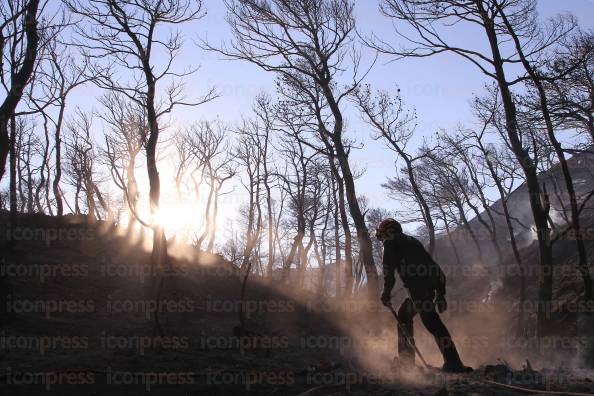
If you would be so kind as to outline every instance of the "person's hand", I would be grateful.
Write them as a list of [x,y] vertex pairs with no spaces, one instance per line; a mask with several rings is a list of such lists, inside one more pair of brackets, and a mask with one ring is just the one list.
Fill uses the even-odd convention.
[[381,296],[381,301],[384,306],[389,307],[392,305],[391,302],[391,293],[389,292],[383,292]]
[[444,295],[440,294],[436,297],[435,301],[435,305],[438,312],[441,313],[445,312],[447,309],[447,302]]

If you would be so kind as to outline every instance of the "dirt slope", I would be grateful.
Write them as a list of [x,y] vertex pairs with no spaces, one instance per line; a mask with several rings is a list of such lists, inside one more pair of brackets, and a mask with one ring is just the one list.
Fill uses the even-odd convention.
[[[19,232],[1,231],[5,257],[1,270],[13,287],[7,305],[12,317],[0,330],[0,390],[7,395],[57,394],[62,395],[244,395],[296,395],[316,388],[311,394],[364,395],[505,394],[500,387],[487,383],[482,370],[467,376],[446,376],[436,372],[396,372],[390,363],[394,353],[394,324],[389,314],[356,298],[350,301],[326,301],[315,295],[293,295],[283,287],[269,286],[254,278],[248,283],[245,305],[248,334],[234,335],[234,328],[239,322],[240,273],[219,257],[189,251],[177,252],[171,259],[172,269],[157,278],[150,276],[149,255],[140,242],[130,242],[121,231],[100,222],[90,226],[80,219],[69,219],[61,223],[45,216],[20,216]],[[431,340],[420,331],[419,345],[433,364],[441,364]],[[586,374],[570,389],[589,389]],[[162,286],[159,306],[155,299],[160,281]],[[162,335],[154,324],[157,311]],[[461,348],[467,356],[474,348]],[[557,383],[553,389],[567,389]]]

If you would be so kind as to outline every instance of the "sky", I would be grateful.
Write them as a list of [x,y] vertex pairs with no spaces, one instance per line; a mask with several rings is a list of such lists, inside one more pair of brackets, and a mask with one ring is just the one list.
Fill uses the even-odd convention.
[[[472,121],[469,105],[473,95],[481,93],[487,80],[473,65],[454,55],[446,54],[428,58],[393,61],[388,56],[380,57],[365,81],[374,87],[392,91],[399,87],[406,106],[416,109],[419,125],[410,146],[417,146],[424,136],[429,136],[442,128],[451,130],[461,123],[469,125]],[[199,96],[214,85],[220,95],[216,100],[196,108],[178,109],[174,115],[175,123],[180,125],[194,121],[218,118],[232,125],[238,122],[243,114],[248,116],[255,96],[262,92],[274,93],[274,75],[246,62],[226,60],[219,54],[203,51],[197,44],[200,39],[206,39],[213,44],[230,40],[230,32],[225,19],[225,4],[220,0],[204,0],[206,15],[201,19],[183,26],[182,33],[185,39],[184,51],[177,61],[182,68],[191,65],[200,67],[198,72],[186,80],[188,98]],[[383,143],[372,140],[370,128],[363,123],[357,111],[347,103],[344,107],[344,113],[348,123],[348,134],[363,143],[364,147],[352,154],[351,163],[358,169],[366,169],[365,174],[356,182],[358,193],[367,197],[371,206],[379,206],[394,210],[399,205],[388,198],[381,185],[387,178],[395,174],[394,154],[385,148]],[[357,27],[363,36],[373,33],[392,43],[399,44],[390,21],[379,14],[377,0],[356,0]],[[570,12],[577,16],[580,26],[585,29],[594,29],[594,0],[539,0],[539,12],[543,20],[560,12]],[[473,30],[463,30],[451,38],[464,45],[479,48],[485,44],[484,36]],[[98,93],[96,89],[86,88],[74,93],[74,103],[82,104]],[[223,198],[227,207],[236,207],[244,198],[243,194],[229,194]],[[364,55],[363,64],[369,64],[375,55],[368,50]]]

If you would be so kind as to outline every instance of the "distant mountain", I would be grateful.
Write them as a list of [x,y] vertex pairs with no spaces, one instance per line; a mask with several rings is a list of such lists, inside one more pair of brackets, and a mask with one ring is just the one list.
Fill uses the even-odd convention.
[[[513,191],[508,199],[508,208],[514,224],[516,240],[521,249],[531,246],[537,240],[533,229],[534,224],[528,196],[527,185],[523,184]],[[569,217],[569,204],[561,168],[557,165],[547,172],[541,173],[539,177],[541,184],[545,184],[550,195],[551,207],[550,216],[560,231],[566,227],[566,222],[562,215],[565,210]],[[569,158],[568,162],[574,181],[574,187],[579,198],[588,194],[594,187],[594,154],[582,153]],[[496,224],[497,241],[506,255],[506,262],[513,260],[509,235],[503,212],[502,200],[498,200],[490,207]],[[452,237],[455,241],[462,262],[467,264],[479,262],[479,254],[466,230],[459,229],[452,232]],[[497,256],[487,233],[480,221],[475,217],[469,222],[471,227],[481,240],[482,260],[485,265],[491,267],[497,265]],[[442,236],[437,240],[436,259],[447,265],[455,264],[453,250],[447,237]],[[584,226],[588,226],[594,214],[594,198],[583,211]],[[489,223],[487,215],[484,211],[480,216]]]
[[[462,265],[457,264],[450,239],[443,235],[438,238],[434,255],[448,276],[450,298],[495,304],[510,328],[514,325],[517,315],[517,304],[520,287],[519,269],[513,254],[500,199],[491,206],[495,221],[499,244],[504,255],[503,263],[497,264],[497,255],[487,234],[477,218],[470,220],[470,227],[481,236],[482,263],[477,249],[465,230],[457,229],[452,233]],[[594,313],[589,310],[573,310],[568,308],[580,301],[584,288],[577,267],[578,258],[575,240],[570,235],[553,243],[554,285],[554,317],[559,333],[571,335],[584,334],[592,335],[591,329],[594,324]],[[539,257],[526,185],[524,184],[513,191],[508,200],[508,207],[512,217],[526,277],[529,318],[534,319],[534,313],[531,302],[536,300],[539,269]],[[551,217],[558,233],[568,227],[562,214],[566,209],[569,217],[568,199],[560,166],[555,166],[550,170],[539,175],[541,184],[546,184],[551,203]],[[584,153],[573,156],[568,161],[578,196],[582,198],[594,189],[594,155]],[[591,277],[594,258],[594,197],[583,210],[581,219],[587,253],[589,258]]]

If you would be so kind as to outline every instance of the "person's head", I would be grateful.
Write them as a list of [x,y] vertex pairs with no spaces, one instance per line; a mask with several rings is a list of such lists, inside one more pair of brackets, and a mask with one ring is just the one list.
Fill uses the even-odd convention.
[[376,233],[376,237],[381,241],[396,239],[398,237],[402,235],[402,227],[399,222],[392,218],[387,218],[381,222],[377,228]]

